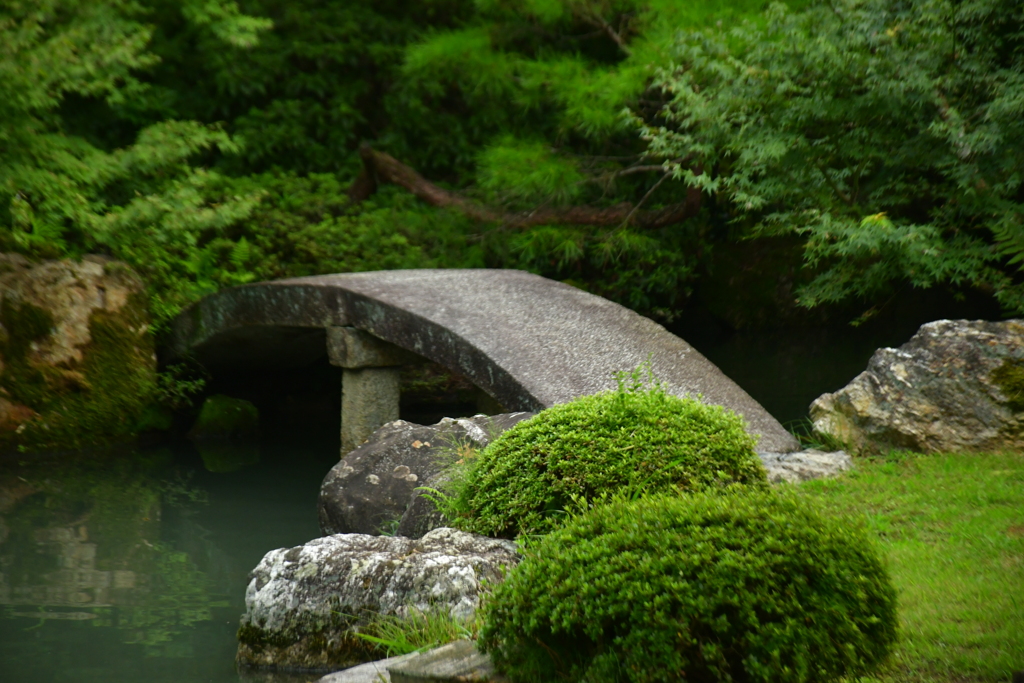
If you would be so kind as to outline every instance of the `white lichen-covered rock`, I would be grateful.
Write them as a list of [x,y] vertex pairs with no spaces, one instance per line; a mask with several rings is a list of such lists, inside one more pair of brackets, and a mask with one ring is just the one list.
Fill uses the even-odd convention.
[[998,322],[941,320],[923,325],[910,341],[897,349],[884,348],[874,352],[867,369],[840,391],[820,396],[809,408],[815,432],[838,440],[857,451],[879,452],[894,449],[906,449],[924,452],[1021,450],[1024,441],[1024,320]]
[[469,619],[475,612],[484,583],[500,582],[506,569],[519,561],[513,542],[486,538],[447,528],[434,529],[421,539],[353,534],[342,534],[319,538],[295,548],[275,550],[267,554],[253,572],[246,593],[246,612],[241,619],[237,660],[242,665],[308,670],[335,670],[376,658],[368,642],[354,636],[375,615],[407,615],[413,610],[424,612],[441,610],[458,619]]
[[852,468],[852,458],[845,451],[821,451],[814,448],[790,453],[758,453],[766,470],[769,482],[774,483],[794,483],[836,476]]

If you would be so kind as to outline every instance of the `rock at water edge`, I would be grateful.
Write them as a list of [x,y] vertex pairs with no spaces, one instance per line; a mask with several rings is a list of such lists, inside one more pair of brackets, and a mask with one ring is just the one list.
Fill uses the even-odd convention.
[[275,550],[267,554],[253,572],[246,593],[246,612],[241,619],[237,660],[240,665],[307,670],[335,670],[375,659],[372,645],[355,635],[376,615],[407,615],[412,611],[441,610],[454,618],[468,620],[475,612],[484,582],[497,583],[519,559],[513,542],[486,538],[447,528],[439,528],[419,539],[353,534],[342,534],[316,539],[296,548]]

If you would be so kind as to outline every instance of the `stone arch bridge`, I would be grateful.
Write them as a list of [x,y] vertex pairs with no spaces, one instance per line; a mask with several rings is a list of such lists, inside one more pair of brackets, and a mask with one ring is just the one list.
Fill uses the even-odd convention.
[[767,411],[695,349],[654,322],[612,302],[564,284],[521,271],[448,269],[384,271],[316,276],[250,284],[211,295],[179,315],[174,322],[168,351],[171,359],[192,354],[202,362],[241,365],[290,360],[297,368],[327,353],[331,363],[342,368],[342,454],[348,452],[382,424],[398,418],[399,366],[425,358],[463,375],[508,411],[534,411],[615,387],[614,371],[632,370],[650,357],[653,372],[673,395],[701,395],[705,401],[726,406],[746,418],[749,431],[759,437],[758,451],[782,453],[799,449],[798,443]]

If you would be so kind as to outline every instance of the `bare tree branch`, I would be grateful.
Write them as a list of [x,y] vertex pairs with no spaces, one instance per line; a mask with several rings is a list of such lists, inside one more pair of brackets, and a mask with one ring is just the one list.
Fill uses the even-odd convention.
[[[627,202],[608,207],[577,206],[567,207],[542,207],[522,212],[503,212],[477,203],[428,181],[413,169],[387,154],[363,145],[359,152],[364,164],[364,170],[349,189],[349,197],[358,202],[368,198],[376,189],[377,183],[390,183],[402,187],[430,205],[453,208],[474,219],[487,222],[499,222],[509,227],[522,228],[548,224],[583,225],[602,227],[616,227],[630,221],[639,227],[658,228],[673,224],[694,216],[700,209],[701,197],[699,188],[689,188],[686,201],[656,210],[644,210]],[[663,177],[647,194],[641,204],[665,178]]]
[[637,204],[632,208],[630,212],[623,221],[622,226],[627,225],[632,217],[655,191],[660,187],[662,183],[673,174],[670,172],[666,172],[662,176],[645,194]]
[[636,173],[651,172],[659,171],[663,172],[667,169],[662,165],[643,165],[639,166],[634,166],[614,172],[614,177],[619,177],[629,175]]
[[588,23],[599,28],[615,42],[619,48],[626,56],[630,56],[632,53],[622,37],[604,18],[595,12],[585,12],[581,17]]

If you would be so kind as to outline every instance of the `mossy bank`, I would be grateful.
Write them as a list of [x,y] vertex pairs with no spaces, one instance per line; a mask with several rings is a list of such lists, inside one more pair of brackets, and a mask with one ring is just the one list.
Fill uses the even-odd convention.
[[67,260],[31,263],[16,255],[0,255],[0,450],[75,449],[129,440],[144,426],[145,415],[156,394],[156,357],[141,279],[124,264],[93,255],[78,262]]

